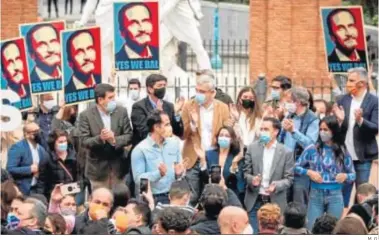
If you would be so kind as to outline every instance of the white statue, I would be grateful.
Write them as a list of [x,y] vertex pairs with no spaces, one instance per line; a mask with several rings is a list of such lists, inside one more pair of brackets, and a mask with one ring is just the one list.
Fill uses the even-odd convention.
[[209,57],[205,49],[204,50],[202,39],[198,28],[200,19],[202,18],[201,7],[199,0],[160,0],[160,19],[161,23],[160,28],[160,42],[162,66],[162,72],[167,75],[173,74],[177,77],[186,76],[183,70],[179,68],[176,63],[177,45],[178,41],[187,43],[192,49],[196,56],[199,70],[211,69],[211,65]]

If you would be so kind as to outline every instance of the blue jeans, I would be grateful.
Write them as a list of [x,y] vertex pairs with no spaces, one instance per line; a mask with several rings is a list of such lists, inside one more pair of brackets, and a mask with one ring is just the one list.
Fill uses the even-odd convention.
[[301,204],[306,208],[308,204],[309,198],[310,180],[308,176],[301,176],[295,175],[294,179],[293,188],[293,202],[296,202]]
[[192,206],[196,206],[200,197],[201,193],[201,185],[200,174],[201,170],[199,161],[197,161],[193,167],[191,169],[187,170],[185,178],[187,181],[189,185],[191,190],[191,194],[190,205]]
[[[354,161],[354,167],[356,172],[356,176],[355,185],[357,187],[360,185],[369,181],[370,173],[371,169],[372,161],[363,161],[365,162],[358,161]],[[349,206],[349,203],[353,186],[354,183],[345,183],[344,185],[343,192],[344,204],[345,208]]]
[[325,213],[327,213],[339,219],[341,218],[343,211],[343,201],[342,190],[329,190],[315,189],[311,189],[309,197],[308,213],[307,214],[308,220],[307,227],[310,232],[313,227],[314,223],[317,218],[321,216]]
[[263,202],[257,200],[254,206],[250,212],[248,213],[249,217],[249,222],[252,227],[254,231],[254,234],[258,234],[259,229],[258,226],[257,213],[259,209],[263,204],[264,206]]

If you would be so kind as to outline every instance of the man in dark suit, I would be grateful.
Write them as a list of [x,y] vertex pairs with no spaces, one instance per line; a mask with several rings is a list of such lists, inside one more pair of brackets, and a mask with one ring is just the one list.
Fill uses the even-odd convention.
[[24,79],[25,75],[26,63],[21,57],[21,53],[22,51],[16,43],[12,41],[8,41],[1,45],[1,69],[4,79],[6,79],[6,87],[20,96],[20,98],[25,99],[30,97],[30,89],[29,84],[26,84]]
[[79,125],[80,136],[83,147],[87,148],[87,156],[86,175],[90,181],[93,189],[104,187],[111,188],[120,182],[124,182],[124,178],[128,170],[129,165],[126,161],[124,148],[130,144],[132,137],[132,133],[126,108],[117,105],[115,99],[115,88],[108,84],[98,84],[95,89],[95,95],[96,105],[89,108],[80,114]]
[[49,155],[40,144],[41,139],[39,126],[33,122],[25,125],[23,129],[24,135],[24,139],[11,146],[8,152],[8,159],[6,169],[12,177],[22,193],[27,196],[31,193],[45,194],[45,189],[46,173],[45,169],[49,160]]
[[272,118],[264,118],[260,130],[260,141],[252,143],[247,149],[245,159],[245,164],[244,173],[247,186],[246,190],[245,201],[246,210],[249,214],[249,221],[255,232],[258,232],[257,213],[261,206],[269,202],[278,204],[283,213],[287,203],[287,190],[292,184],[294,175],[293,174],[294,162],[293,157],[293,153],[286,149],[286,147],[280,143],[278,143],[276,139],[281,127],[279,120]]
[[84,89],[93,88],[98,84],[101,83],[101,75],[95,73],[96,67],[96,57],[97,53],[94,44],[94,38],[89,30],[80,30],[71,35],[67,41],[66,46],[67,56],[69,64],[73,71],[73,73],[69,81],[65,87],[65,92],[69,93]]
[[[368,182],[371,168],[372,160],[378,159],[378,146],[376,140],[376,136],[378,133],[378,97],[368,92],[368,87],[367,89],[369,78],[365,68],[353,68],[348,70],[348,78],[346,87],[348,93],[342,96],[333,108],[333,112],[341,123],[341,133],[345,140],[345,144],[349,153],[354,161],[354,166],[356,173],[356,179],[355,183],[357,188],[360,184]],[[348,207],[352,188],[352,184],[346,184],[344,190],[344,201],[345,207]]]
[[58,31],[53,25],[49,23],[39,24],[32,27],[28,32],[26,36],[26,41],[28,48],[29,54],[35,63],[35,67],[33,69],[30,74],[30,78],[32,83],[39,82],[47,80],[51,80],[60,79],[62,74],[61,73],[60,65],[61,63],[61,49],[59,35]]
[[131,119],[133,127],[133,146],[135,146],[141,141],[146,138],[149,132],[148,128],[147,123],[148,116],[152,113],[154,109],[158,109],[162,111],[166,112],[170,119],[171,124],[173,129],[173,133],[179,137],[181,137],[183,133],[183,126],[180,114],[182,108],[184,103],[184,99],[179,99],[175,105],[167,101],[163,100],[166,92],[167,78],[162,75],[156,74],[152,74],[146,78],[147,97],[133,104],[132,110]]
[[125,43],[116,54],[116,61],[124,61],[134,59],[150,59],[159,60],[159,52],[158,48],[150,45],[152,40],[152,36],[151,35],[153,31],[152,15],[148,7],[143,3],[130,3],[123,6],[119,12],[118,17],[119,29],[121,34],[125,40]]
[[332,40],[335,44],[335,48],[332,52],[328,57],[328,63],[337,62],[359,62],[366,63],[366,54],[365,50],[361,50],[357,49],[358,43],[359,32],[356,25],[356,21],[354,16],[349,9],[336,9],[331,11],[327,17],[327,23],[330,36]]

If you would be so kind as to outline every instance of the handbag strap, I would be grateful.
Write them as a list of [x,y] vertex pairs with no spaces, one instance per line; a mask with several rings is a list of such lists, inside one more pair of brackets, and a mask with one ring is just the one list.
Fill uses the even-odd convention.
[[71,174],[68,170],[60,160],[58,160],[58,163],[63,169],[69,177],[70,177],[71,181],[75,181],[74,180]]

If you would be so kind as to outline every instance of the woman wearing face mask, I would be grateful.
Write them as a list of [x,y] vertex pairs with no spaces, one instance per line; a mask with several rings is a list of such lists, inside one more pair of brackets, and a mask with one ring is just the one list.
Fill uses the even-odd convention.
[[237,99],[237,108],[231,106],[231,113],[234,118],[235,124],[236,122],[235,128],[241,137],[243,142],[244,146],[247,146],[253,142],[259,135],[259,130],[261,122],[262,116],[260,107],[259,103],[255,100],[256,96],[255,92],[252,87],[244,87],[239,93]]
[[77,170],[76,153],[72,146],[69,138],[67,132],[60,130],[54,130],[49,136],[48,141],[49,151],[51,158],[48,165],[48,169],[46,170],[49,174],[48,178],[49,180],[48,182],[49,184],[47,188],[47,197],[50,197],[51,190],[53,189],[55,185],[61,183],[65,184],[72,183],[77,181]]
[[75,195],[63,195],[61,191],[61,186],[64,184],[56,184],[51,194],[48,211],[50,213],[57,213],[62,215],[63,216],[74,216],[78,213],[78,209],[77,205],[75,201]]
[[46,234],[59,235],[64,235],[66,231],[66,223],[64,218],[60,214],[54,213],[52,214],[48,214],[48,215],[45,221],[44,231]]
[[205,159],[208,172],[209,174],[211,171],[211,167],[215,165],[221,165],[221,170],[222,176],[225,182],[225,185],[230,189],[238,196],[240,200],[244,198],[244,192],[245,184],[243,176],[243,161],[238,162],[237,168],[232,168],[233,162],[233,158],[239,154],[240,150],[240,145],[237,140],[237,137],[232,127],[224,127],[220,129],[217,135],[217,140],[216,149],[207,151],[204,153],[201,149],[194,148],[200,159]]
[[311,180],[311,188],[307,214],[308,218],[308,230],[311,230],[316,219],[326,213],[340,219],[342,215],[344,206],[343,202],[342,187],[345,182],[350,182],[354,181],[356,176],[352,160],[344,146],[343,141],[340,135],[340,128],[336,116],[327,116],[320,121],[319,141],[316,145],[312,144],[305,149],[296,164],[295,173],[302,175],[308,175]]

